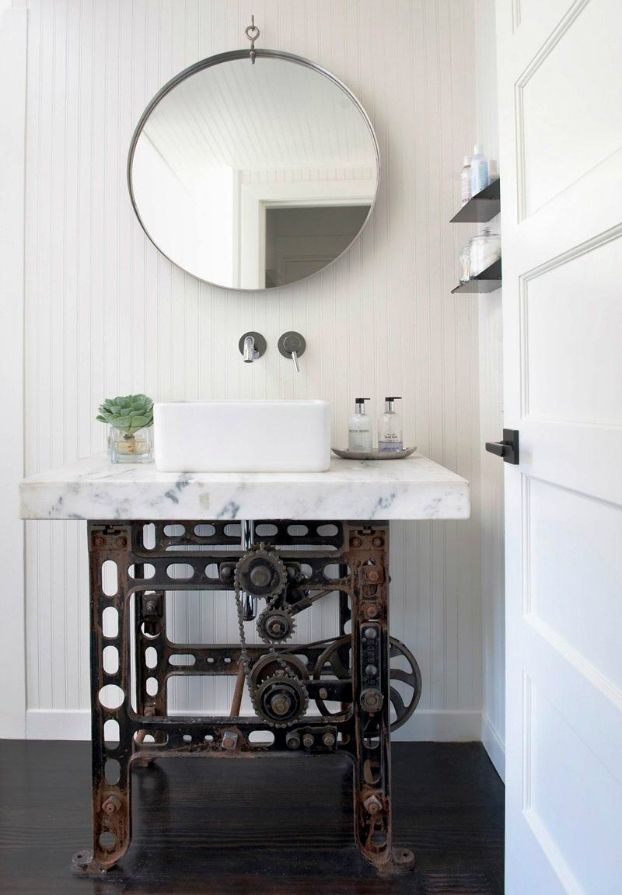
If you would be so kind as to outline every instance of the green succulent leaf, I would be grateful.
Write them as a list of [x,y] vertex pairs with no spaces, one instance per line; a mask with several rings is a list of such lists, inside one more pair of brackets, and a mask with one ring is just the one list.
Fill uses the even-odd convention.
[[132,425],[133,427],[137,427],[141,428],[148,425],[150,421],[149,417],[145,415],[136,415],[131,417]]
[[143,394],[121,396],[105,399],[98,409],[97,420],[106,423],[119,429],[127,435],[131,435],[143,428],[153,425],[153,399]]

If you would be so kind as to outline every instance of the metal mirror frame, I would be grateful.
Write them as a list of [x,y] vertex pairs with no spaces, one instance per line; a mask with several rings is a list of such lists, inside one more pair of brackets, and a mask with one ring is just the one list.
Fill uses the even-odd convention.
[[248,48],[214,55],[193,64],[180,72],[171,79],[158,91],[145,108],[134,130],[129,149],[127,164],[127,183],[133,210],[146,236],[160,254],[181,270],[196,278],[200,282],[219,288],[248,293],[267,292],[271,293],[278,289],[290,288],[317,276],[334,264],[347,253],[360,236],[367,224],[376,204],[381,174],[381,164],[379,146],[373,126],[365,109],[361,103],[348,87],[329,71],[308,59],[290,53],[266,49],[254,49],[255,56],[259,58],[276,58],[306,67],[326,77],[338,86],[359,111],[372,139],[376,160],[376,190],[367,215],[354,237],[339,254],[320,269],[291,283],[279,285],[269,288],[249,288],[225,285],[202,279],[184,268],[167,255],[151,236],[141,217],[137,205],[132,183],[132,168],[136,146],[145,125],[152,112],[162,99],[184,80],[207,68],[238,59],[247,59],[251,65]]

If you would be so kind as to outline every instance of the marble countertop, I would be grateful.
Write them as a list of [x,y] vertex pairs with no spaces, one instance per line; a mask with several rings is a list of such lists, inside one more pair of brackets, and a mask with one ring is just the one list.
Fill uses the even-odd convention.
[[161,520],[271,519],[368,520],[464,519],[470,516],[469,483],[462,477],[421,455],[394,461],[357,461],[334,459],[329,470],[323,473],[159,473],[153,465],[110,464],[104,454],[25,478],[20,485],[21,515],[24,519]]

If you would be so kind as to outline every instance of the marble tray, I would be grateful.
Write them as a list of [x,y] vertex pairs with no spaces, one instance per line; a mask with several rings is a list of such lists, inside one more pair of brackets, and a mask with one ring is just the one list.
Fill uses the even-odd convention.
[[405,448],[399,451],[383,452],[376,450],[365,452],[346,450],[340,449],[333,447],[332,450],[335,455],[342,459],[359,460],[391,460],[404,459],[412,455],[417,449],[416,445],[415,447]]

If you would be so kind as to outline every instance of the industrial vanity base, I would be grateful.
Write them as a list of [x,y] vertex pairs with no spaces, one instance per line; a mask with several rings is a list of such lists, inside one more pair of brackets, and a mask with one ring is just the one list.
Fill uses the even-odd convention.
[[[303,756],[341,752],[351,756],[354,774],[354,834],[360,853],[381,872],[399,872],[415,865],[412,851],[393,848],[390,785],[390,729],[402,724],[414,711],[421,691],[420,672],[412,654],[388,633],[388,523],[259,521],[254,523],[189,521],[185,522],[89,522],[93,804],[93,849],[74,855],[74,870],[97,875],[112,868],[128,849],[131,838],[131,766],[166,756],[200,756],[244,759],[285,753]],[[223,599],[236,600],[241,642],[225,645],[174,643],[166,635],[167,591],[221,591]],[[167,679],[173,675],[235,675],[236,683],[230,716],[170,716],[167,712]],[[339,601],[338,633],[334,638],[305,645],[290,642],[298,614],[335,592]],[[263,645],[245,645],[245,622],[255,619]],[[256,716],[240,716],[243,688],[248,687]],[[259,743],[253,732],[264,733]]]

